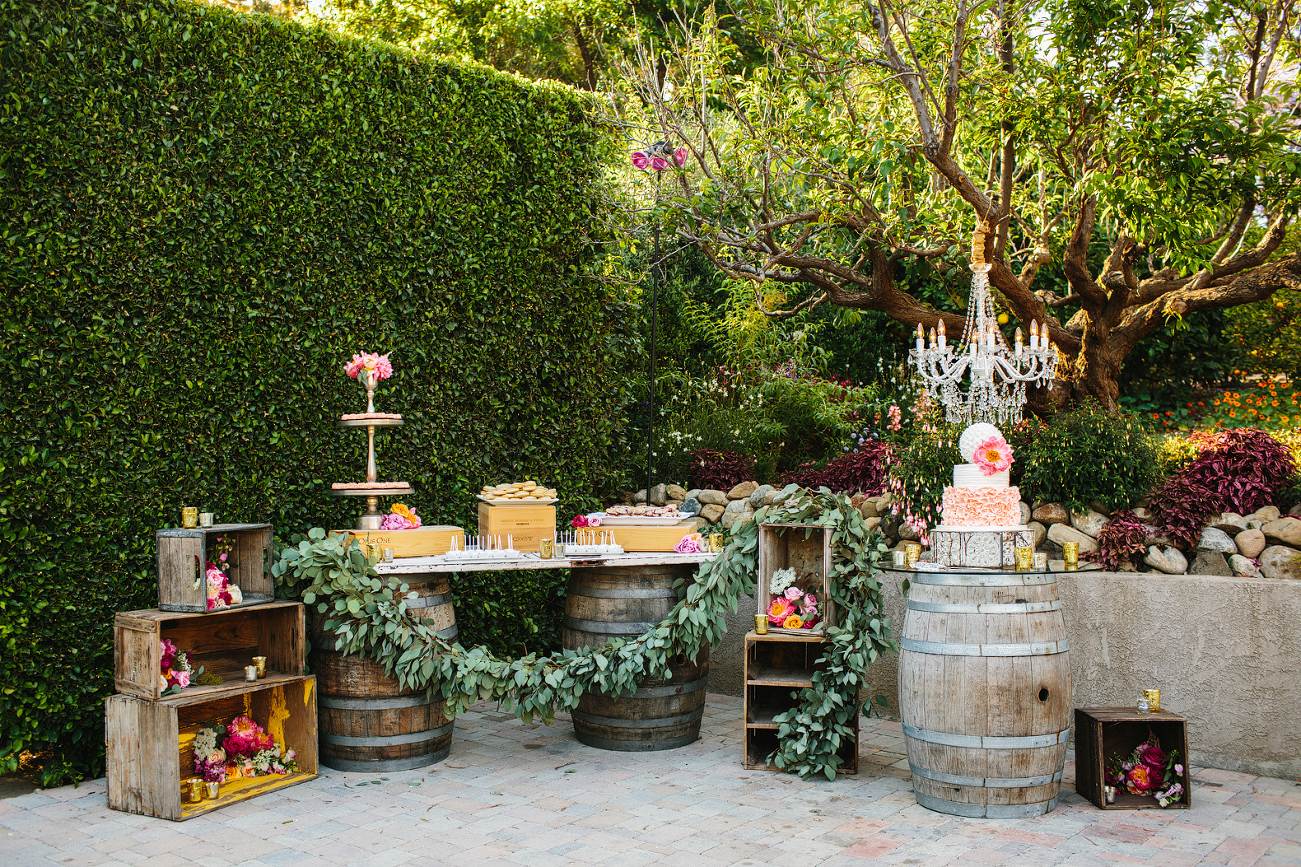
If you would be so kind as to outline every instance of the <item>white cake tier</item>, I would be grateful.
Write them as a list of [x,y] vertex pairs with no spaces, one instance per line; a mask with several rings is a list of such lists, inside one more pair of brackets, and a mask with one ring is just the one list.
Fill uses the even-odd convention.
[[989,475],[984,474],[978,465],[969,463],[953,465],[953,487],[958,488],[991,487],[1007,488],[1009,486],[1010,470],[1005,470]]

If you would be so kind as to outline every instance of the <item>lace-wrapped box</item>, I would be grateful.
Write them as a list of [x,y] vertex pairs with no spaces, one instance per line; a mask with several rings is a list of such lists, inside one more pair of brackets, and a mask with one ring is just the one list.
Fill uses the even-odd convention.
[[1025,525],[1013,526],[974,530],[970,529],[949,529],[942,526],[930,531],[930,544],[936,562],[951,567],[994,568],[1015,568],[1015,548],[1019,546],[1033,546],[1033,532]]

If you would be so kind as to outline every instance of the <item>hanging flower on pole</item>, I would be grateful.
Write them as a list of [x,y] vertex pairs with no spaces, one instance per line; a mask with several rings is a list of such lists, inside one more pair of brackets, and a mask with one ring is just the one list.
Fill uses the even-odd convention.
[[652,170],[659,172],[666,170],[671,166],[682,167],[685,163],[687,155],[687,150],[684,146],[673,150],[667,139],[662,139],[644,150],[634,152],[631,157],[632,164],[637,168],[646,171]]

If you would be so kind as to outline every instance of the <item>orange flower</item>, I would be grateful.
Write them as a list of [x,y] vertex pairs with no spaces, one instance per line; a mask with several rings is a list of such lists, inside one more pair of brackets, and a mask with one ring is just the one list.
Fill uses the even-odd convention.
[[802,628],[803,622],[800,616],[796,615],[790,615],[783,623],[783,628],[790,629],[798,629]]

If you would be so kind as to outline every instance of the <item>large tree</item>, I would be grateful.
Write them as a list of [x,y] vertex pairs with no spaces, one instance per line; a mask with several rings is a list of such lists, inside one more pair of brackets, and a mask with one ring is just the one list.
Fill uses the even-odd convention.
[[871,0],[740,0],[734,16],[768,51],[768,63],[743,76],[727,74],[730,46],[710,20],[673,45],[658,45],[627,78],[638,92],[625,103],[646,110],[622,115],[641,137],[688,149],[687,164],[666,173],[661,195],[677,233],[697,243],[726,274],[755,281],[757,303],[774,317],[826,304],[883,311],[900,322],[931,328],[943,319],[950,336],[960,335],[964,319],[923,288],[966,260],[977,221],[994,226],[986,254],[999,303],[1023,323],[1046,322],[1068,388],[1032,395],[1032,406],[1091,394],[1114,408],[1121,362],[1139,341],[1166,321],[1202,310],[1260,301],[1282,287],[1301,287],[1301,253],[1279,254],[1301,201],[1301,156],[1296,135],[1298,33],[1295,0],[1231,0],[1225,5],[1189,0],[984,0]]

